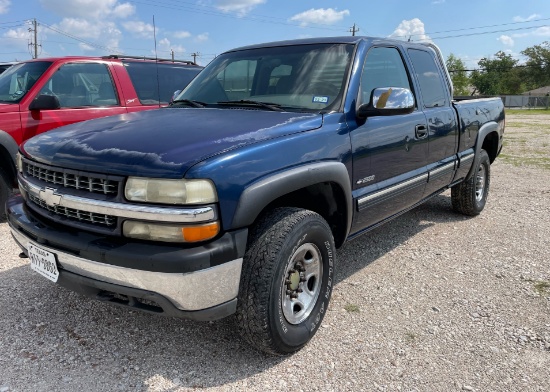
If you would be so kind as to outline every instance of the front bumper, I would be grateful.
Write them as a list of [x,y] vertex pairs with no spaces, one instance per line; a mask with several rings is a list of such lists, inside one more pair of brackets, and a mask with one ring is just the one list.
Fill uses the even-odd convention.
[[[242,263],[246,243],[247,229],[224,234],[221,238],[206,244],[184,248],[168,244],[147,243],[68,229],[44,220],[26,207],[20,195],[11,198],[7,204],[7,217],[13,237],[26,254],[29,242],[55,254],[60,274],[59,283],[78,292],[104,300],[145,310],[157,311],[142,305],[153,302],[168,315],[197,319],[209,319],[221,318],[235,311]],[[135,299],[147,300],[141,302]]]

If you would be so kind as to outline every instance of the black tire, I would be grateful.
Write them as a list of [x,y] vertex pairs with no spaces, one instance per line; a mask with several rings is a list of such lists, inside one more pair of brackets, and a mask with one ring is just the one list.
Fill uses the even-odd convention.
[[272,354],[288,354],[299,350],[314,336],[327,310],[331,295],[333,282],[335,249],[332,233],[326,221],[319,215],[311,211],[297,208],[277,208],[264,215],[250,231],[248,247],[244,257],[239,292],[236,316],[237,326],[243,339],[260,351]]
[[0,167],[0,221],[4,221],[6,216],[5,214],[6,202],[8,198],[11,194],[13,189],[11,184],[12,184],[9,180],[9,178]]
[[476,166],[473,174],[471,178],[451,188],[451,194],[452,206],[454,210],[460,213],[471,216],[475,216],[481,213],[485,206],[488,197],[490,182],[490,160],[486,151],[482,149],[479,154],[479,158],[476,162]]

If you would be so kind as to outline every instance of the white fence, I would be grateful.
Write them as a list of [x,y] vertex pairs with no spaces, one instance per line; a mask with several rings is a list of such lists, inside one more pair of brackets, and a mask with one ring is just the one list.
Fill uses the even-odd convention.
[[505,96],[501,96],[503,103],[506,108],[516,108],[539,109],[549,109],[550,105],[550,96],[539,96],[517,95],[507,95]]

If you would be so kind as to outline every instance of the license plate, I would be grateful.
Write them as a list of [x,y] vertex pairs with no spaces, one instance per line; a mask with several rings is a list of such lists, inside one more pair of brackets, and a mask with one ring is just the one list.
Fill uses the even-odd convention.
[[29,242],[27,249],[30,260],[31,269],[37,272],[43,276],[54,282],[57,282],[59,276],[59,272],[56,264],[55,255]]

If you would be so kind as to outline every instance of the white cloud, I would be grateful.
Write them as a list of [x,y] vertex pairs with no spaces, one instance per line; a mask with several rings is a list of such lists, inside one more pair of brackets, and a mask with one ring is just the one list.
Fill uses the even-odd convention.
[[11,0],[0,0],[0,14],[4,14],[8,12],[11,4]]
[[129,32],[144,38],[154,38],[154,26],[150,24],[140,21],[128,21],[122,23],[122,27]]
[[172,32],[173,37],[174,37],[178,39],[183,39],[191,37],[191,33],[187,31],[177,31],[173,33]]
[[432,4],[436,5],[445,3],[446,0],[433,0],[432,3]]
[[345,16],[349,16],[350,14],[349,10],[337,11],[331,8],[324,9],[320,8],[321,9],[311,9],[293,16],[288,21],[299,22],[303,28],[309,24],[333,24],[338,22],[342,20]]
[[268,0],[218,0],[215,7],[224,12],[231,13],[231,12],[236,13],[240,16],[244,16],[257,6],[266,2]]
[[527,17],[515,16],[513,19],[514,22],[526,22],[541,18],[541,15],[539,14],[533,14]]
[[537,29],[533,32],[533,35],[538,36],[546,37],[550,37],[550,26],[545,26]]
[[514,46],[514,42],[513,38],[507,35],[501,35],[497,40],[501,42],[503,44],[507,46]]
[[419,18],[415,18],[410,20],[403,20],[390,36],[390,38],[395,38],[403,40],[408,40],[409,38],[413,41],[431,41],[431,39],[425,32],[425,27],[423,22]]
[[198,35],[197,35],[195,39],[195,41],[199,42],[203,42],[208,40],[209,38],[209,33],[202,33]]
[[166,53],[170,53],[170,55],[172,51],[176,54],[180,54],[186,52],[186,49],[181,45],[176,45],[172,44],[170,40],[168,38],[164,38],[160,40],[159,40],[157,49],[159,52]]
[[88,19],[121,18],[127,17],[135,12],[135,7],[129,3],[120,3],[116,0],[73,0],[69,1],[65,0],[40,0],[40,3],[47,9],[63,17],[82,18]]
[[[98,20],[92,21],[80,18],[65,18],[59,23],[51,27],[69,33],[79,38],[97,43],[103,47],[109,48],[112,51],[118,51],[119,43],[122,37],[122,33],[117,27],[115,23],[111,21],[100,21]],[[97,50],[97,48],[93,49],[91,45],[84,43],[80,43],[79,46],[82,50],[86,51]]]
[[84,43],[80,43],[79,46],[82,51],[93,51],[97,49],[89,45]]

